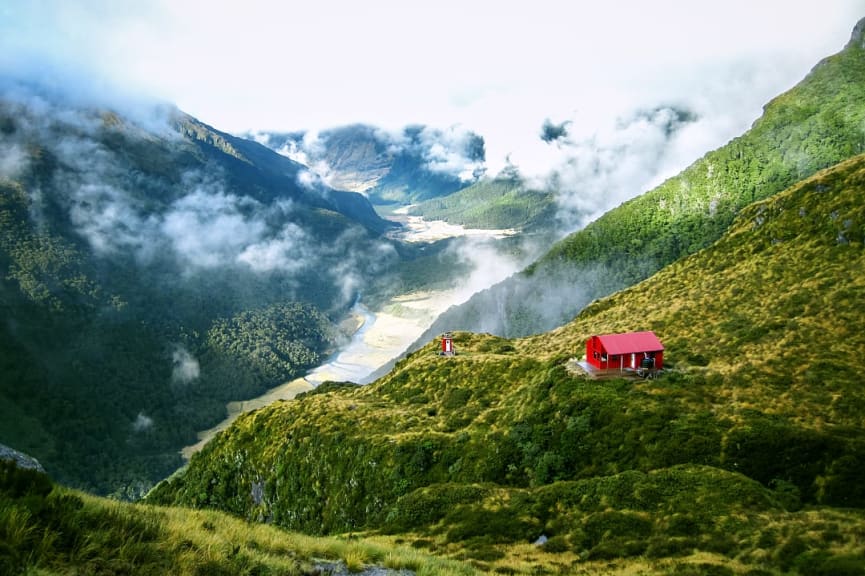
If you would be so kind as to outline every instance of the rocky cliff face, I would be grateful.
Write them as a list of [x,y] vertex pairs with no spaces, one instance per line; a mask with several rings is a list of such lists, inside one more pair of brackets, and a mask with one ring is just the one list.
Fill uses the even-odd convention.
[[19,468],[32,469],[44,473],[45,471],[39,461],[32,457],[23,453],[17,451],[5,445],[0,444],[0,460],[7,460],[15,462]]

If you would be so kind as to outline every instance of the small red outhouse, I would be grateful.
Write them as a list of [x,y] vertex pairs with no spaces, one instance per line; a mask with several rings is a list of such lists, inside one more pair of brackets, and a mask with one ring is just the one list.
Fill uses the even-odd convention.
[[650,369],[659,370],[663,368],[663,346],[654,333],[650,331],[617,334],[595,335],[589,338],[586,343],[586,361],[591,365],[601,370],[616,369]]
[[450,332],[442,334],[441,339],[441,355],[450,356],[454,355],[455,351],[453,345],[453,337]]

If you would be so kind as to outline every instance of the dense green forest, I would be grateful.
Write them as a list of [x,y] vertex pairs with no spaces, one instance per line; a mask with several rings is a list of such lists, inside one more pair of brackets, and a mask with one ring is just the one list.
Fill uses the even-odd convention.
[[303,167],[260,145],[221,133],[175,110],[163,111],[156,126],[143,126],[114,112],[76,107],[58,95],[22,89],[0,99],[0,130],[9,155],[0,188],[0,440],[37,456],[55,478],[69,485],[134,498],[182,464],[178,450],[225,416],[225,402],[252,396],[305,372],[334,349],[340,337],[334,326],[362,288],[369,288],[403,256],[379,236],[393,225],[379,218],[362,195],[330,190],[319,184],[301,185]]
[[861,128],[865,119],[865,54],[859,26],[843,51],[820,62],[801,83],[766,104],[763,114],[746,133],[705,156],[682,172],[654,189],[619,206],[552,247],[546,255],[522,273],[472,297],[468,302],[444,314],[418,342],[418,346],[434,335],[449,329],[483,330],[506,336],[519,336],[545,331],[569,321],[580,309],[594,299],[645,279],[661,268],[716,241],[746,204],[773,195],[819,170],[865,151],[865,137]]
[[[855,573],[865,562],[861,537],[865,496],[859,479],[865,456],[862,415],[865,401],[858,378],[858,350],[865,348],[865,320],[856,304],[864,299],[865,235],[865,156],[858,156],[768,199],[744,208],[719,241],[633,287],[590,305],[573,322],[557,330],[520,341],[461,332],[455,337],[456,358],[439,357],[436,340],[401,361],[390,374],[365,387],[333,386],[243,416],[195,456],[186,472],[160,484],[147,498],[155,502],[214,508],[308,532],[374,531],[413,535],[419,546],[480,558],[488,570],[513,565],[515,551],[544,535],[544,549],[566,561],[684,558],[720,566],[725,574],[762,570],[772,573]],[[666,374],[655,380],[620,378],[594,380],[574,371],[570,358],[583,355],[585,339],[592,334],[653,328],[665,344]],[[250,498],[252,485],[262,486],[261,498]]]

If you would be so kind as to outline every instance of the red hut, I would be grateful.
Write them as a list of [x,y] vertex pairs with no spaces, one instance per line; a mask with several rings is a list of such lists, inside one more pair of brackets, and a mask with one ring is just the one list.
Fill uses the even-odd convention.
[[636,370],[640,369],[659,370],[663,368],[663,346],[654,333],[649,331],[618,334],[596,335],[589,338],[586,342],[586,361],[592,366],[600,370],[617,369],[622,370],[629,369]]

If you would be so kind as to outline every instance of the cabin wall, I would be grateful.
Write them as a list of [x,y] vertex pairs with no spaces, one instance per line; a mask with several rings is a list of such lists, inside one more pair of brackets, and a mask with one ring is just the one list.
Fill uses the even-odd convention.
[[[624,366],[628,366],[627,361],[620,356],[613,356],[609,355],[598,337],[593,337],[587,340],[586,349],[586,361],[591,365],[601,370],[612,369],[620,369]],[[628,359],[631,357],[628,354]]]
[[600,342],[600,339],[596,337],[592,337],[587,340],[586,345],[586,361],[591,365],[599,369],[606,369],[606,362],[602,362],[602,356],[606,354],[606,352]]

